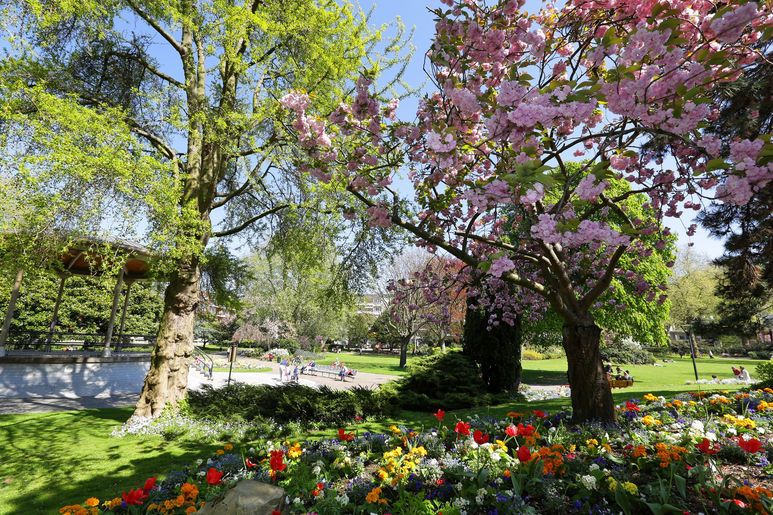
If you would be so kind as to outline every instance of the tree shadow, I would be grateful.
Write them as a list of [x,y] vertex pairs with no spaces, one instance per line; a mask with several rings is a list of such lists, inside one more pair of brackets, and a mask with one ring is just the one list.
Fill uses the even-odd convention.
[[122,491],[141,486],[146,479],[185,466],[213,451],[216,446],[199,442],[187,441],[166,442],[160,437],[132,437],[116,438],[110,436],[111,429],[128,418],[132,409],[103,409],[21,416],[0,416],[0,443],[3,449],[3,459],[0,464],[0,513],[56,513],[62,505],[83,502],[87,497],[94,496],[102,500],[120,495]]
[[564,385],[568,383],[567,371],[535,370],[528,370],[524,369],[522,372],[521,382],[530,385]]

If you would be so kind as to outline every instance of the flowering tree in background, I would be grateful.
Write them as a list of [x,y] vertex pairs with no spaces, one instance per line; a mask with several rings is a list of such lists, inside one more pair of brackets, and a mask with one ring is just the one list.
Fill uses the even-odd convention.
[[[769,136],[731,142],[728,158],[720,158],[720,140],[702,129],[716,114],[710,88],[719,81],[732,81],[759,57],[753,44],[773,34],[770,11],[756,3],[731,0],[720,8],[705,0],[632,1],[569,0],[560,11],[548,5],[535,16],[522,11],[522,0],[501,1],[492,7],[482,2],[444,0],[449,9],[437,9],[436,37],[428,55],[436,91],[421,102],[415,124],[395,121],[396,102],[383,103],[371,93],[368,79],[359,80],[353,100],[340,106],[327,120],[315,117],[306,94],[295,92],[283,97],[282,104],[294,113],[293,129],[308,155],[303,168],[321,181],[340,183],[351,192],[352,201],[366,204],[373,226],[397,225],[409,231],[430,251],[445,251],[471,267],[489,274],[488,284],[499,282],[515,286],[515,296],[502,286],[499,306],[527,306],[531,312],[551,306],[562,319],[574,421],[614,419],[613,401],[599,355],[600,331],[593,314],[613,280],[623,281],[651,300],[665,301],[664,286],[646,281],[633,270],[637,260],[666,245],[669,234],[660,223],[661,216],[678,217],[686,210],[700,210],[703,198],[710,195],[740,205],[773,179],[773,149]],[[646,208],[660,213],[656,219],[636,217],[623,201],[639,193],[648,197]],[[392,186],[395,173],[407,166],[416,196],[409,202]],[[632,188],[620,194],[608,188],[611,178],[627,180]],[[656,136],[667,156],[649,151],[645,144]],[[614,214],[615,224],[603,220]]]

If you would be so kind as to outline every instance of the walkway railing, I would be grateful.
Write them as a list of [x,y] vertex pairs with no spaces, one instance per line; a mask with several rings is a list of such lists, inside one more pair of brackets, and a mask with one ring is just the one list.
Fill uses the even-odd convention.
[[213,376],[214,362],[210,355],[199,348],[194,346],[193,351],[191,365],[211,380]]
[[[9,350],[23,350],[43,352],[60,351],[71,351],[100,352],[104,349],[106,333],[67,332],[59,331],[52,333],[45,331],[15,331],[11,330],[5,347]],[[114,352],[149,352],[153,349],[156,339],[156,335],[130,334],[124,334],[120,337],[116,335],[111,338],[110,346]]]

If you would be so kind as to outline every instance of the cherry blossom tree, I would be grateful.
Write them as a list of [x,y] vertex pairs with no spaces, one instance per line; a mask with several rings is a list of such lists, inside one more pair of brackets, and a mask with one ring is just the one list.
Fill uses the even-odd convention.
[[[487,289],[500,292],[496,305],[514,313],[527,308],[532,314],[550,306],[562,319],[574,421],[614,421],[613,399],[599,357],[600,330],[593,316],[613,280],[623,281],[648,299],[665,302],[664,285],[650,283],[634,272],[637,260],[666,245],[670,233],[662,224],[662,217],[679,217],[686,211],[699,211],[706,197],[740,205],[773,179],[773,148],[769,136],[732,141],[726,158],[721,157],[720,140],[703,129],[717,112],[710,90],[718,82],[734,80],[760,57],[754,45],[773,34],[770,8],[751,1],[731,0],[719,6],[706,0],[569,0],[559,9],[548,4],[536,16],[523,11],[523,0],[502,0],[493,5],[471,0],[442,0],[447,7],[436,9],[436,36],[427,56],[435,91],[421,101],[415,123],[395,120],[396,102],[377,99],[366,76],[358,81],[353,98],[324,119],[310,110],[309,96],[297,91],[281,99],[306,154],[301,167],[320,181],[341,184],[351,192],[351,202],[366,205],[372,226],[398,225],[411,233],[431,252],[445,252],[488,275]],[[629,211],[624,200],[634,195],[647,195],[646,207],[658,216],[639,218]],[[399,171],[407,170],[416,196],[404,199],[392,184]],[[612,178],[628,181],[630,189],[619,194],[608,187]],[[659,152],[648,150],[651,139],[658,138]]]

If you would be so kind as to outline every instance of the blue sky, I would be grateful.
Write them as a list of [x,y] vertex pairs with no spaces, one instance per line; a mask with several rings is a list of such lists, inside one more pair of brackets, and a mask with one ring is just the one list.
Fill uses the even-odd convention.
[[[434,9],[442,5],[439,0],[359,0],[360,5],[365,12],[372,10],[372,23],[377,25],[394,23],[399,16],[407,28],[415,27],[413,43],[416,48],[415,53],[406,70],[405,79],[413,88],[425,82],[425,87],[432,87],[427,81],[423,68],[424,54],[430,45],[434,31],[434,17],[428,9]],[[713,258],[720,256],[723,250],[722,241],[711,238],[699,225],[697,234],[691,238],[686,235],[686,229],[692,221],[692,213],[688,213],[687,217],[683,220],[668,219],[666,225],[679,236],[679,247],[692,242],[697,253]],[[404,119],[413,119],[415,114],[416,101],[411,99],[404,101],[398,112],[399,116]],[[533,12],[539,10],[540,2],[535,0],[527,0],[526,9]]]

